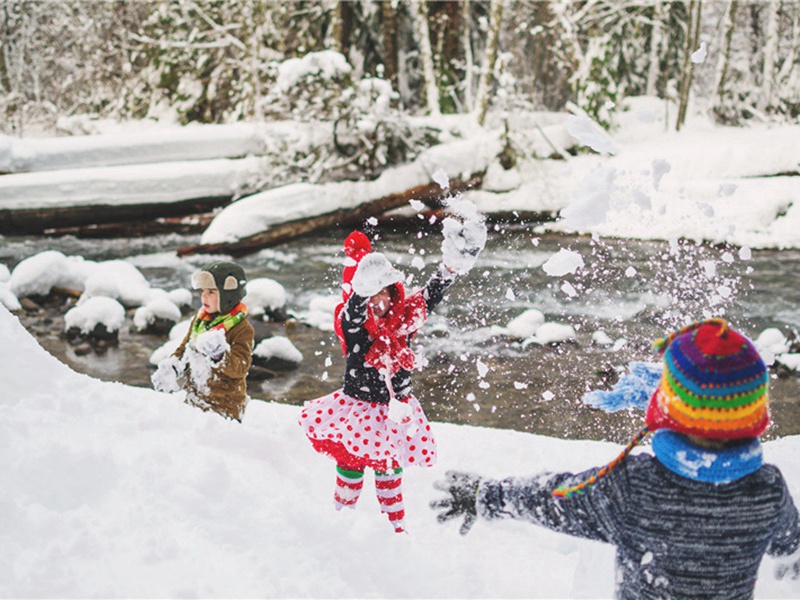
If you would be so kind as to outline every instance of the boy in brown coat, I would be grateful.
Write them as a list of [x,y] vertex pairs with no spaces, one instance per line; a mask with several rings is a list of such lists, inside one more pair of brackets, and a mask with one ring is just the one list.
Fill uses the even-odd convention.
[[206,265],[192,276],[192,287],[201,290],[202,307],[192,321],[185,337],[174,353],[160,364],[152,379],[155,389],[167,392],[185,390],[187,403],[198,407],[205,411],[212,410],[228,418],[241,422],[248,399],[246,392],[246,377],[252,361],[254,330],[246,318],[247,310],[242,301],[245,295],[246,277],[243,269],[234,262],[218,261]]

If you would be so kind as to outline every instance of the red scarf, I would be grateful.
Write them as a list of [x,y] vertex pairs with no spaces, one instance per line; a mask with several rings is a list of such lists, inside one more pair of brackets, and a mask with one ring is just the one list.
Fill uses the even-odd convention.
[[420,290],[418,292],[404,299],[401,292],[398,298],[394,299],[389,310],[382,318],[376,317],[369,305],[365,327],[373,342],[365,357],[366,363],[382,372],[396,373],[401,369],[412,370],[415,365],[415,356],[408,346],[408,340],[423,324],[427,317],[427,306]]

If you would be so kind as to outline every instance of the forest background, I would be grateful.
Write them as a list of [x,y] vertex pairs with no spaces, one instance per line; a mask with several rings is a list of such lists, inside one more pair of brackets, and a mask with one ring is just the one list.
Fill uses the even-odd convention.
[[[474,112],[478,123],[533,111],[583,111],[611,131],[625,96],[651,95],[670,100],[663,105],[675,107],[668,126],[681,130],[691,98],[700,96],[718,124],[743,126],[752,120],[796,123],[800,112],[800,2],[610,0],[568,1],[494,0],[465,2],[205,0],[140,1],[4,0],[0,2],[0,132],[16,136],[94,133],[86,117],[208,123],[289,119],[333,123],[331,139],[293,158],[283,177],[273,177],[271,183],[373,178],[388,166],[412,160],[421,150],[440,141],[434,128],[413,121],[413,116]],[[281,65],[292,59],[327,50],[338,52],[348,60],[334,73],[306,68],[300,80],[286,82]],[[709,48],[714,48],[714,61],[703,62]],[[384,101],[387,82],[392,87],[388,102]],[[377,101],[387,105],[376,113]]]

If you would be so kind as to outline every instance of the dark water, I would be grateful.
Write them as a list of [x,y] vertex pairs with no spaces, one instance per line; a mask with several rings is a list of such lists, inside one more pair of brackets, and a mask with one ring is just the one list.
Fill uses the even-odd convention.
[[[587,390],[611,387],[619,370],[631,360],[652,360],[651,341],[690,321],[723,315],[753,339],[766,327],[778,326],[786,335],[800,327],[799,251],[753,251],[751,257],[740,258],[738,249],[683,242],[647,242],[537,233],[533,228],[496,226],[474,270],[457,281],[416,340],[416,351],[428,364],[414,376],[416,394],[433,420],[522,430],[561,437],[624,440],[642,423],[641,411],[610,414],[584,406],[579,399]],[[334,335],[303,323],[312,298],[337,294],[342,260],[341,242],[349,230],[336,230],[314,235],[239,259],[251,278],[270,277],[280,282],[288,292],[287,310],[296,317],[286,324],[262,325],[260,331],[289,337],[305,357],[299,368],[278,377],[248,385],[252,398],[297,404],[338,388],[344,361]],[[0,260],[11,267],[25,257],[49,248],[95,260],[127,258],[137,265],[154,287],[186,287],[195,268],[215,257],[199,256],[179,260],[173,250],[198,241],[192,236],[159,236],[150,238],[102,241],[74,239],[3,239]],[[59,311],[46,317],[23,317],[23,321],[47,349],[77,370],[104,379],[149,387],[148,356],[166,339],[121,331],[121,344],[102,355],[78,356],[58,335],[61,325]],[[406,231],[382,232],[376,247],[421,285],[438,264],[440,238],[438,232]],[[555,346],[528,344],[495,331],[528,308],[539,308],[549,320],[574,326],[578,340]],[[772,388],[773,426],[770,437],[800,433],[800,388],[797,377],[773,377]],[[541,265],[563,247],[582,255],[584,268],[562,277],[549,277]],[[593,345],[592,333],[599,329],[625,344],[614,350]]]

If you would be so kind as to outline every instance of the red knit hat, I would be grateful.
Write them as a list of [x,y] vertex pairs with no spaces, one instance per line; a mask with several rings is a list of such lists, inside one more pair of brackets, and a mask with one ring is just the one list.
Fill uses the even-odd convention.
[[372,245],[368,237],[360,231],[356,230],[349,234],[344,243],[344,250],[347,257],[342,275],[342,296],[343,302],[346,302],[352,294],[352,289],[351,282],[360,261],[363,257],[370,253],[372,249]]

